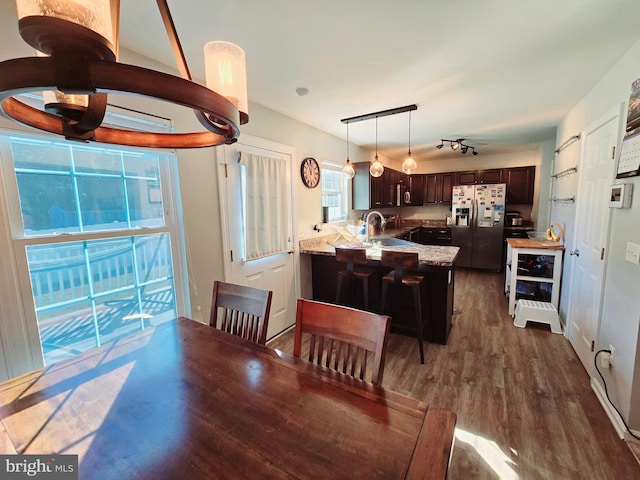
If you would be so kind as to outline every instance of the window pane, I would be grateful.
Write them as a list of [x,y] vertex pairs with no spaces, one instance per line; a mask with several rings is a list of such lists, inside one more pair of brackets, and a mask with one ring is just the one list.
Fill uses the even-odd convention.
[[79,228],[72,179],[70,175],[55,175],[44,173],[22,173],[16,172],[16,176],[25,235],[33,235],[54,232],[78,232]]
[[341,170],[333,170],[325,166],[322,171],[322,206],[329,207],[328,211],[329,215],[329,221],[343,220],[347,218],[347,197],[346,178]]
[[92,148],[59,145],[53,142],[47,143],[35,140],[11,138],[21,209],[26,236],[40,234],[67,232],[116,230],[129,228],[164,226],[163,203],[160,180],[160,156],[155,153],[138,153]]
[[85,177],[77,177],[77,192],[82,215],[83,231],[89,231],[98,230],[121,229],[128,227],[126,206],[124,200],[124,188],[121,178]]
[[114,239],[27,246],[27,257],[45,364],[49,364],[67,357],[83,352],[151,326],[175,319],[177,315],[175,303],[170,242],[169,234],[157,234]]

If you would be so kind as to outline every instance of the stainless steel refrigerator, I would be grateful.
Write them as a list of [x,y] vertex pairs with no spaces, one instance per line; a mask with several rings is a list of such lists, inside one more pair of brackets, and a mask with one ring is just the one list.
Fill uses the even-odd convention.
[[497,271],[503,269],[502,261],[504,217],[506,192],[506,184],[482,184],[480,185],[458,185],[453,187],[452,196],[452,224],[451,243],[461,249],[456,261],[456,266]]

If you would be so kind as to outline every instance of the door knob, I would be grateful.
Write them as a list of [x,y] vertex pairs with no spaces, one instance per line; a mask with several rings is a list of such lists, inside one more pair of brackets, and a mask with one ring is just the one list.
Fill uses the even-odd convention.
[[578,257],[580,256],[580,252],[579,249],[574,249],[569,252],[570,255],[574,255]]

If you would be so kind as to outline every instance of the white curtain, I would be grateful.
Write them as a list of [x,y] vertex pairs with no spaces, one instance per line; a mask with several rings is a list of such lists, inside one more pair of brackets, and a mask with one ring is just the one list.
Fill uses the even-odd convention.
[[240,156],[240,163],[244,170],[242,185],[243,213],[244,219],[245,261],[254,260],[288,251],[288,214],[286,194],[288,190],[286,164],[285,160],[243,152]]

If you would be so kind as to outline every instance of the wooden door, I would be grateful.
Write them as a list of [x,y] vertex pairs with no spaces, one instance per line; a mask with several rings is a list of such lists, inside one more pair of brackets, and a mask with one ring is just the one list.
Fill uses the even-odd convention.
[[576,230],[573,247],[570,252],[574,259],[572,276],[571,293],[567,323],[567,336],[587,371],[593,376],[595,374],[593,360],[595,345],[599,334],[600,318],[604,284],[608,237],[610,221],[609,195],[610,187],[614,177],[615,162],[613,152],[619,137],[619,110],[615,109],[617,114],[606,117],[587,130],[579,170],[580,174],[577,201]]

